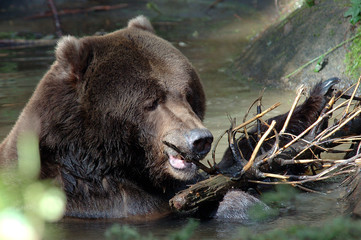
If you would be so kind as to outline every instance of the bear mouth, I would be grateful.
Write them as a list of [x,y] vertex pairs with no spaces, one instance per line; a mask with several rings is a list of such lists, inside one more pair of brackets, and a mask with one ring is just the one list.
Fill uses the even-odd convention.
[[176,146],[168,142],[164,141],[163,143],[168,147],[165,150],[165,152],[168,157],[168,161],[171,167],[177,170],[185,170],[192,169],[196,168],[196,166],[192,161],[185,157],[187,155],[183,153],[176,147]]
[[195,164],[186,160],[180,155],[179,154],[175,156],[171,155],[168,155],[169,159],[168,160],[171,166],[176,169],[179,170],[183,170],[188,169],[194,167]]

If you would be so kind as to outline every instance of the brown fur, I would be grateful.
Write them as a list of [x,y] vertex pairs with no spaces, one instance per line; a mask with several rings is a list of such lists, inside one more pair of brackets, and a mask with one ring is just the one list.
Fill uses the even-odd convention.
[[[205,97],[199,77],[187,59],[169,43],[155,35],[153,28],[147,19],[141,16],[130,21],[127,28],[102,36],[87,37],[79,39],[69,36],[61,39],[56,49],[56,60],[40,82],[9,135],[0,145],[0,166],[6,166],[16,163],[17,155],[17,139],[23,132],[32,131],[38,135],[41,161],[41,178],[54,179],[64,190],[67,196],[66,216],[86,218],[118,218],[129,217],[147,219],[163,216],[169,212],[168,200],[179,190],[198,180],[197,167],[182,160],[200,160],[209,152],[212,136],[202,125],[205,109]],[[243,220],[247,218],[247,209],[259,200],[243,192],[233,191],[226,195],[215,217],[220,218],[234,218]],[[200,215],[207,216],[217,209],[218,204],[209,204],[200,208]],[[170,155],[184,162],[185,168],[177,168],[171,162]]]
[[152,27],[147,19],[140,16],[130,21],[127,28],[102,36],[95,36],[78,39],[69,36],[61,39],[56,49],[56,60],[40,82],[11,132],[0,146],[0,165],[14,164],[17,157],[16,148],[17,139],[24,131],[34,131],[38,135],[41,158],[41,178],[55,178],[67,194],[67,216],[95,218],[102,217],[126,217],[144,215],[150,216],[166,213],[168,209],[168,199],[188,181],[195,181],[197,170],[193,165],[185,170],[173,169],[168,160],[168,155],[179,153],[164,145],[164,141],[172,143],[182,154],[190,159],[201,159],[206,155],[192,152],[186,138],[188,132],[194,129],[205,129],[202,122],[205,110],[205,97],[201,83],[195,70],[186,58],[168,42],[156,36]]

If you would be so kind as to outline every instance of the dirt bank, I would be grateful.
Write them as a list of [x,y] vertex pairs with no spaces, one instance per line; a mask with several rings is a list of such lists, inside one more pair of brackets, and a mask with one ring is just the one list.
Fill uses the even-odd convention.
[[288,89],[294,88],[301,84],[310,84],[321,79],[326,79],[335,76],[339,77],[344,80],[343,84],[347,85],[356,80],[345,75],[345,66],[344,59],[350,43],[345,44],[333,51],[324,58],[323,68],[318,72],[314,71],[317,61],[309,65],[297,73],[289,77],[285,77],[311,60],[320,56],[355,34],[355,28],[349,23],[349,19],[344,17],[344,13],[348,8],[349,1],[342,0],[336,1],[330,0],[318,1],[315,6],[309,7],[306,5],[296,11],[284,20],[270,27],[258,36],[240,56],[237,60],[235,65],[235,69],[247,78],[261,83],[266,85],[270,85]]

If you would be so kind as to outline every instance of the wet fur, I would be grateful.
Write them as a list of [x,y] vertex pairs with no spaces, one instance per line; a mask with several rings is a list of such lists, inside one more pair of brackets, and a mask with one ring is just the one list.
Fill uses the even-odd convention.
[[[162,144],[164,140],[171,141],[189,158],[200,158],[190,152],[184,139],[184,132],[196,128],[204,128],[202,122],[205,110],[205,97],[200,79],[189,61],[176,49],[164,40],[156,36],[148,20],[142,16],[130,21],[128,27],[107,35],[81,38],[65,37],[58,44],[56,51],[56,60],[39,84],[7,138],[0,145],[0,165],[3,167],[16,164],[17,155],[16,150],[17,139],[23,132],[34,131],[39,138],[39,146],[41,158],[41,171],[40,178],[55,180],[64,190],[67,196],[66,216],[85,218],[116,218],[143,217],[147,219],[162,216],[170,211],[168,201],[179,190],[200,179],[195,170],[184,173],[171,169],[166,156],[171,150]],[[228,218],[245,219],[248,207],[259,200],[241,191],[233,191],[226,195],[216,216]],[[316,91],[306,104],[307,108],[318,109],[323,103]],[[301,107],[296,112],[303,122],[311,121],[314,115]],[[301,131],[303,125],[295,121],[289,126],[296,131]],[[238,214],[230,214],[236,208]],[[309,119],[301,118],[310,114]],[[279,116],[282,122],[285,116]],[[213,210],[204,206],[209,211]]]
[[63,188],[67,196],[66,216],[86,218],[114,218],[138,216],[156,216],[169,212],[168,199],[177,191],[197,179],[195,171],[183,174],[171,171],[162,139],[166,136],[171,136],[171,140],[185,152],[190,151],[183,137],[184,132],[194,128],[204,128],[202,121],[205,110],[205,97],[199,77],[190,63],[180,52],[164,40],[156,36],[148,20],[142,16],[130,21],[127,28],[106,35],[81,38],[65,37],[59,42],[56,51],[56,60],[39,84],[12,130],[0,146],[0,165],[5,166],[16,164],[16,147],[17,139],[23,132],[32,131],[38,135],[41,160],[41,179],[54,179]]

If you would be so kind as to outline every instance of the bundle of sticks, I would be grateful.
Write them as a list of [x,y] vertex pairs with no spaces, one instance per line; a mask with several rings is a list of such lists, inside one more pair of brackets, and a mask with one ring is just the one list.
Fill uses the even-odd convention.
[[[297,136],[286,131],[289,123],[301,97],[305,90],[304,86],[299,88],[292,106],[280,131],[275,130],[276,120],[265,121],[261,118],[281,104],[277,103],[261,112],[261,97],[256,100],[252,106],[257,103],[257,114],[248,120],[246,120],[249,110],[242,124],[236,125],[235,120],[231,119],[231,126],[218,139],[215,143],[212,151],[213,165],[208,161],[208,167],[197,161],[193,162],[207,174],[207,178],[176,194],[169,203],[172,208],[177,211],[189,211],[208,201],[220,201],[230,188],[235,188],[246,190],[251,186],[255,188],[266,185],[288,184],[306,191],[315,191],[305,186],[306,183],[319,181],[340,176],[343,176],[343,181],[351,180],[358,174],[361,163],[361,115],[360,98],[356,96],[361,80],[361,75],[356,84],[343,91],[334,90],[316,120]],[[228,135],[229,148],[234,158],[234,165],[223,171],[216,162],[215,155],[218,143],[224,135]],[[245,159],[240,148],[240,141],[247,143],[250,137],[248,129],[253,123],[256,133],[252,133],[257,139],[253,143],[253,151],[249,159]],[[321,153],[331,157],[333,153],[345,153],[342,159],[328,157],[327,159],[321,157]],[[342,151],[338,149],[340,145],[345,145]],[[351,90],[352,94],[347,95]]]

